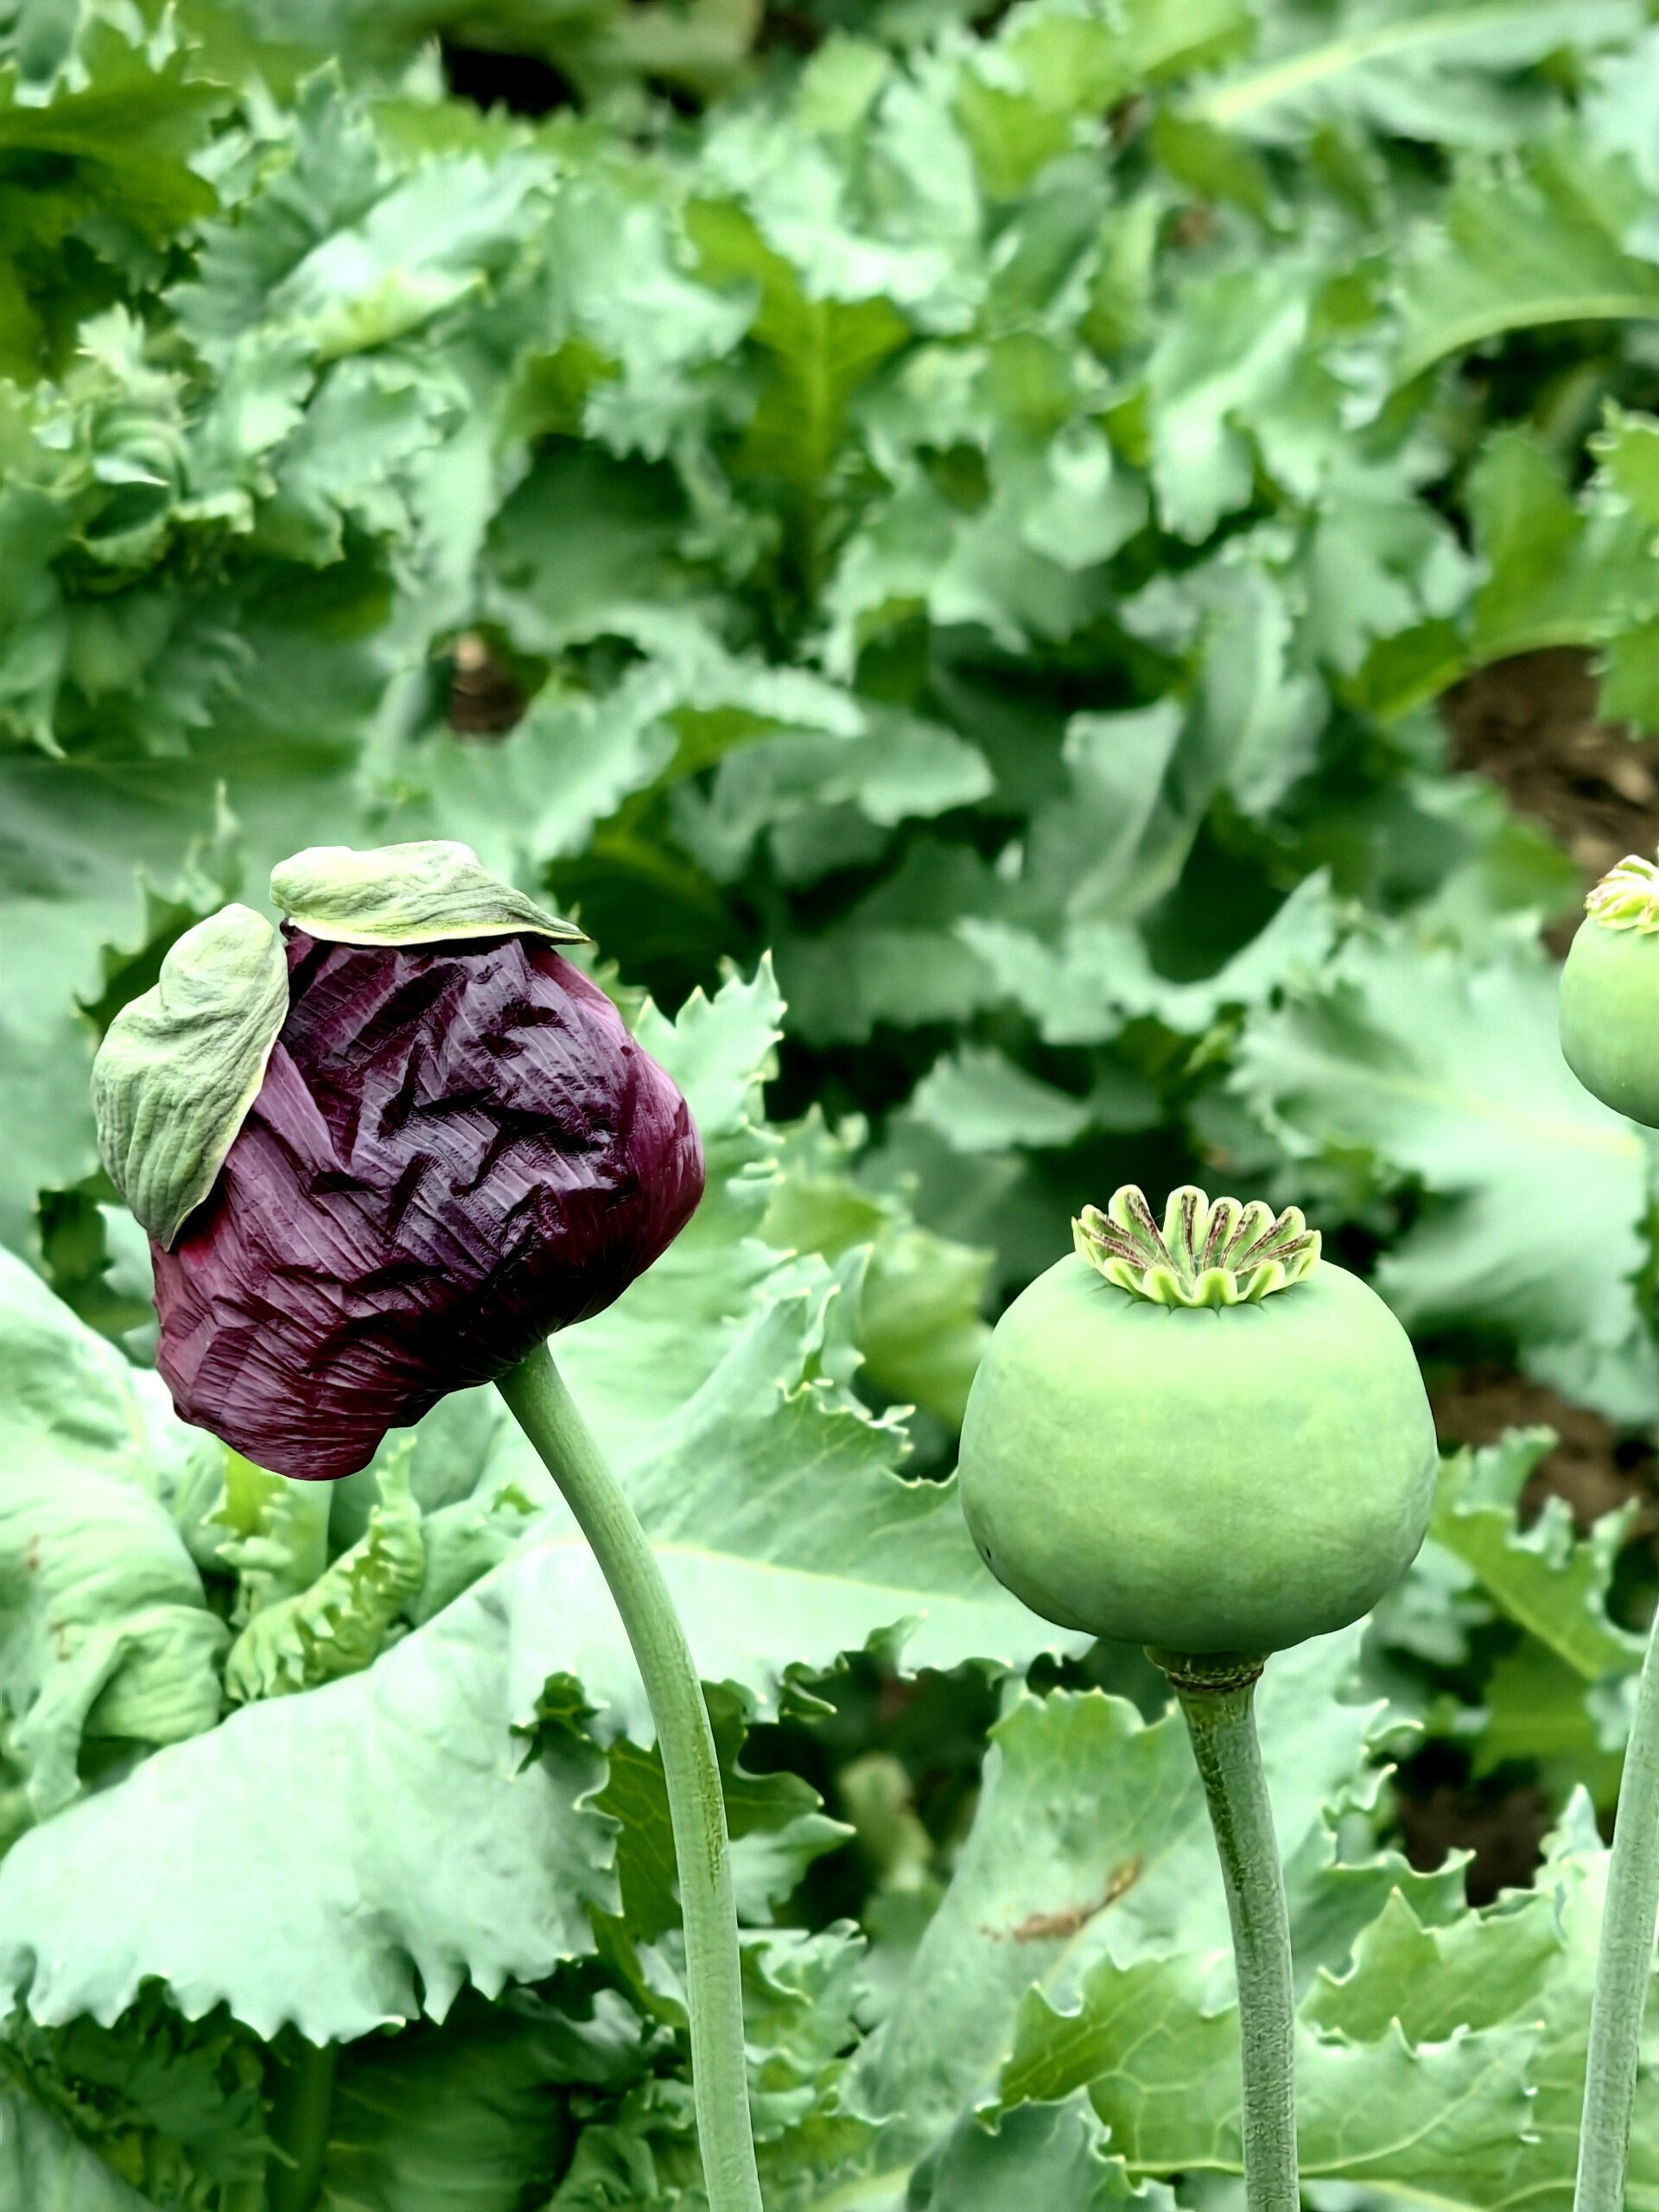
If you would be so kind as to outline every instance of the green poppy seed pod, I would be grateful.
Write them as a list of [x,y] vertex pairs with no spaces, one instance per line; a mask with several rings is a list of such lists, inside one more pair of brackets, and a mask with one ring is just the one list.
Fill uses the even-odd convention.
[[1424,1386],[1408,1336],[1382,1301],[1357,1277],[1319,1256],[1319,1241],[1297,1212],[1178,1189],[1160,1225],[1140,1190],[1129,1185],[1074,1224],[1076,1250],[1033,1283],[1001,1319],[970,1392],[961,1446],[962,1500],[971,1534],[991,1571],[1032,1610],[1065,1626],[1178,1653],[1266,1655],[1360,1618],[1406,1570],[1423,1541],[1434,1493],[1439,1452]]
[[1659,1128],[1659,867],[1632,855],[1619,862],[1586,896],[1585,918],[1575,935],[1561,976],[1559,1032],[1564,1057],[1580,1083],[1604,1103],[1638,1123]]

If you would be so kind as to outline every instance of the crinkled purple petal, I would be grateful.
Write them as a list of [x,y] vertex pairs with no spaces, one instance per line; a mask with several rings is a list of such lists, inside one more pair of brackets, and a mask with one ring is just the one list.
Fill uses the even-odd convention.
[[547,943],[521,937],[461,946],[365,948],[322,943],[289,928],[290,1007],[262,1087],[210,1192],[168,1251],[155,1248],[161,1370],[182,1418],[209,1428],[260,1465],[296,1478],[335,1479],[367,1464],[388,1427],[415,1422],[448,1391],[498,1377],[549,1333],[601,1311],[662,1253],[694,1211],[704,1185],[702,1148],[687,1106],[671,1078],[628,1034],[612,1001]]

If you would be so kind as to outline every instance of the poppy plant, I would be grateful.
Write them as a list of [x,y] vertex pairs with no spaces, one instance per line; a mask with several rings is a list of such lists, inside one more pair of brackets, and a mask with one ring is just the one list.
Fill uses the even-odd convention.
[[[1591,2016],[1574,2212],[1622,2212],[1659,1897],[1659,1615],[1649,1630],[1620,1782]],[[1647,1128],[1659,1128],[1659,865],[1643,855],[1627,855],[1592,888],[1561,973],[1559,1035],[1564,1058],[1582,1084],[1604,1103]]]
[[151,1239],[161,1332],[158,1364],[179,1412],[270,1471],[305,1480],[336,1479],[368,1465],[388,1429],[416,1421],[449,1390],[494,1381],[569,1503],[607,1579],[641,1669],[661,1745],[682,1882],[695,2093],[711,2212],[760,2212],[748,2115],[738,1948],[720,1775],[699,1677],[649,1541],[551,1362],[547,1338],[603,1310],[661,1255],[694,1212],[704,1185],[702,1147],[685,1099],[628,1031],[613,1001],[558,950],[583,934],[490,875],[465,845],[435,841],[377,849],[311,849],[272,873],[281,931],[248,907],[232,905],[185,934],[166,956],[156,985],[116,1015],[93,1065],[94,1103],[106,1169]]
[[1232,1925],[1241,2036],[1243,2155],[1247,2212],[1299,2212],[1293,1963],[1285,1891],[1253,1714],[1254,1688],[1270,1655],[1359,1619],[1405,1572],[1424,1541],[1439,1465],[1433,1416],[1408,1338],[1368,1285],[1327,1259],[1300,1211],[1178,1188],[1158,1220],[1140,1188],[1129,1185],[1073,1222],[1074,1249],[1022,1293],[1001,1318],[972,1385],[961,1443],[962,1496],[967,1522],[990,1570],[1034,1611],[1094,1635],[1142,1643],[1169,1678],[1185,1716],[1211,1820]]

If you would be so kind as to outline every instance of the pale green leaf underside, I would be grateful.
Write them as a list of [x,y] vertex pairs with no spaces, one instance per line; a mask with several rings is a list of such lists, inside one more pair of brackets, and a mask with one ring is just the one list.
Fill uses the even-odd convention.
[[392,946],[520,933],[537,934],[556,942],[586,942],[584,931],[551,914],[482,868],[470,847],[449,841],[429,840],[359,851],[343,846],[308,848],[272,869],[271,898],[294,925],[316,938],[346,944]]
[[85,1798],[21,1840],[0,1866],[0,1981],[47,2024],[86,2013],[108,2023],[130,2004],[145,1978],[161,1974],[188,2016],[226,2000],[236,2015],[266,2037],[290,2020],[314,2042],[353,2037],[425,2011],[442,2018],[467,1977],[492,1995],[510,1978],[531,1981],[593,1947],[588,1904],[614,1910],[609,1824],[582,1802],[603,1782],[601,1761],[572,1752],[559,1767],[524,1763],[525,1745],[509,1724],[508,1670],[528,1625],[501,1586],[488,1585],[361,1672],[309,1693],[247,1706],[210,1732],[156,1754],[118,1787]]
[[269,922],[244,906],[232,904],[184,933],[164,957],[157,983],[117,1014],[92,1066],[92,1092],[101,1156],[111,1179],[145,1230],[163,1247],[170,1246],[187,1216],[205,1199],[259,1089],[289,1007],[288,975],[283,941]]

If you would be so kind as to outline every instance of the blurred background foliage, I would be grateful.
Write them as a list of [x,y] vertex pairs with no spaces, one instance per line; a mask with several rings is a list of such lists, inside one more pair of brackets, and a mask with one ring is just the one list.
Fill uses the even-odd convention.
[[[1426,1869],[1471,1845],[1477,1899],[1529,1878],[1577,1784],[1609,1814],[1630,1666],[1659,1576],[1649,1438],[1659,1406],[1651,1147],[1574,1085],[1554,1046],[1554,970],[1586,882],[1659,827],[1659,33],[1641,0],[1020,0],[681,1],[0,0],[0,1232],[92,1332],[146,1360],[147,1259],[95,1165],[86,1078],[97,1035],[183,930],[301,844],[448,836],[582,919],[620,996],[674,1012],[772,954],[785,1011],[744,1032],[766,1087],[769,1246],[837,1270],[857,1351],[824,1334],[795,1364],[910,1440],[907,1473],[943,1477],[987,1319],[1065,1246],[1069,1215],[1123,1182],[1196,1181],[1304,1205],[1414,1331],[1450,1452],[1433,1542],[1366,1642],[1367,1682],[1422,1726],[1376,1827]],[[982,1668],[902,1679],[880,1655],[846,1664],[756,1727],[751,1762],[804,1775],[855,1833],[795,1866],[791,1925],[860,1920],[890,1998],[958,1859],[1001,1692]],[[267,2064],[209,2017],[176,2056],[175,2180],[134,2069],[163,2029],[27,2031],[16,2056],[155,2203],[239,2206],[247,2144],[223,2118]],[[395,2095],[496,2040],[523,2174],[566,2171],[564,2080],[659,2147],[654,2180],[597,2138],[558,2204],[652,2203],[684,2183],[684,2116],[636,2048],[480,2002],[475,2040],[427,2029]],[[1094,2169],[1059,2123],[969,2151],[1027,2177]],[[1059,1695],[1096,1678],[1152,1702],[1134,1667],[1096,1655],[1037,1679]],[[339,2094],[385,2112],[357,2046]],[[327,2203],[417,2206],[383,2179]],[[778,2027],[803,2082],[831,2060]]]

